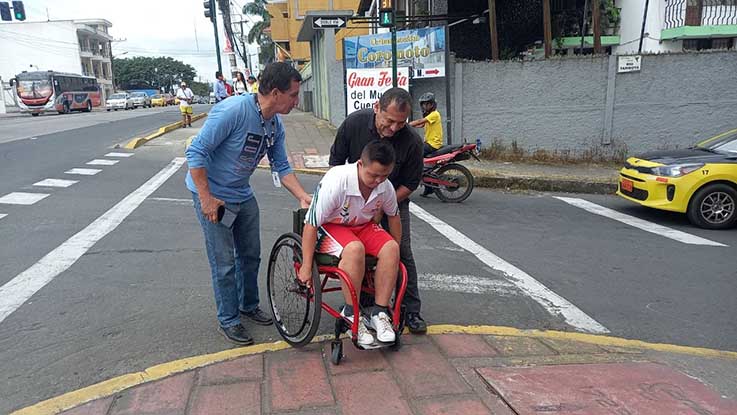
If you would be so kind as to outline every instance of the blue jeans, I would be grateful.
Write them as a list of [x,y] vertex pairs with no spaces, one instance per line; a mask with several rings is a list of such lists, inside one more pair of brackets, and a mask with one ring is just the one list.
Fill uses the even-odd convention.
[[221,326],[227,328],[240,324],[239,311],[247,313],[256,309],[259,305],[258,282],[258,274],[260,262],[260,238],[259,207],[255,198],[237,204],[227,203],[225,207],[238,214],[231,230],[220,223],[212,223],[203,216],[198,195],[193,193],[194,208],[203,229],[208,259],[210,266],[218,319]]

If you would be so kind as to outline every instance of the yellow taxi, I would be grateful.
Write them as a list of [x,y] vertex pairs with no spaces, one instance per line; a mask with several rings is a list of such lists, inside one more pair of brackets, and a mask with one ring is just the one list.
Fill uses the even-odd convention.
[[725,229],[734,226],[737,222],[736,206],[737,202],[737,128],[702,141],[687,149],[650,152],[640,156],[628,158],[620,172],[617,195],[641,205],[657,209],[685,213],[692,224],[707,229]]
[[159,106],[163,107],[166,106],[166,100],[164,96],[159,94],[158,94],[151,97],[151,106]]

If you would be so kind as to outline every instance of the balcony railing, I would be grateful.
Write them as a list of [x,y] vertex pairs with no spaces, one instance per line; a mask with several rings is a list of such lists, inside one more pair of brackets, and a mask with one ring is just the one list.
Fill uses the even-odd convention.
[[685,26],[712,26],[737,25],[737,0],[666,0],[664,24],[664,29],[670,29]]

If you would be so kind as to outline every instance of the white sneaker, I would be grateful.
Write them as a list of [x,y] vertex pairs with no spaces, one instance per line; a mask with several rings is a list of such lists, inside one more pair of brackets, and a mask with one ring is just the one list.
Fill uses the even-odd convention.
[[387,313],[383,312],[379,312],[378,314],[371,317],[370,324],[371,326],[376,332],[377,339],[381,342],[387,343],[394,342],[396,338],[395,333],[392,327],[392,322]]
[[[374,343],[374,339],[373,335],[369,332],[364,323],[365,319],[359,316],[358,329],[358,338],[357,340],[358,344],[366,346],[372,345]],[[343,309],[340,314],[340,315],[350,321],[351,325],[353,322],[353,316],[346,316]],[[352,335],[351,327],[349,327],[347,332]]]

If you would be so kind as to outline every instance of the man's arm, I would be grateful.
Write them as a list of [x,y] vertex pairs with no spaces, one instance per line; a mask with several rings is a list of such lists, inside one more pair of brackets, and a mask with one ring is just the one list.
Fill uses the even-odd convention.
[[402,232],[402,227],[400,217],[397,213],[397,215],[388,217],[389,232],[390,234],[398,244],[401,244]]
[[413,191],[406,187],[406,186],[401,185],[396,189],[397,201],[398,203],[401,202],[409,197]]
[[315,249],[316,249],[317,229],[316,227],[306,223],[303,228],[302,241],[302,265],[298,273],[299,280],[308,287],[311,286],[312,267]]
[[203,216],[212,223],[218,223],[218,208],[224,204],[223,200],[218,199],[211,195],[207,177],[207,172],[205,168],[192,168],[190,170],[191,176],[196,186]]
[[330,149],[329,166],[343,165],[349,157],[349,152],[350,146],[349,139],[346,133],[346,128],[347,130],[345,120],[340,126],[336,134],[334,142]]
[[294,173],[290,173],[281,178],[281,180],[285,187],[300,203],[301,208],[308,208],[311,202],[312,198],[304,189],[298,179]]

